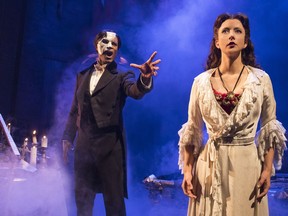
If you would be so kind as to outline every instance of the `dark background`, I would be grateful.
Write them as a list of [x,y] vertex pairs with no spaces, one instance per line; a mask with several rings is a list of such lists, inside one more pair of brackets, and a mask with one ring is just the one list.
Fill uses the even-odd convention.
[[[257,59],[264,70],[268,72],[273,82],[275,97],[277,101],[277,118],[288,129],[287,106],[287,52],[288,44],[287,40],[288,2],[280,0],[233,1],[229,0],[218,1],[212,0],[191,1],[187,0],[162,0],[154,1],[132,0],[21,0],[0,0],[0,112],[6,120],[12,122],[12,133],[16,142],[21,144],[25,137],[30,137],[33,130],[37,130],[38,135],[47,134],[50,147],[60,146],[60,138],[71,103],[76,73],[94,61],[95,53],[92,43],[95,34],[102,29],[113,29],[121,36],[123,45],[118,54],[129,62],[119,67],[129,68],[129,63],[143,63],[155,49],[158,53],[157,57],[162,58],[160,74],[155,78],[154,90],[141,101],[128,100],[125,109],[125,121],[128,143],[129,176],[131,180],[140,180],[152,173],[159,175],[178,172],[177,160],[178,156],[178,131],[187,118],[187,110],[190,90],[193,78],[203,70],[212,37],[212,29],[215,18],[222,12],[243,12],[250,17],[251,33]],[[283,166],[282,172],[287,172],[287,151]]]

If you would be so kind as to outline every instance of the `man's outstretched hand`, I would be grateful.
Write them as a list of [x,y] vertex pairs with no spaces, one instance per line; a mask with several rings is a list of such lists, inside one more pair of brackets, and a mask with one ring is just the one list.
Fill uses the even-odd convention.
[[143,77],[148,78],[153,77],[151,76],[156,76],[159,69],[159,67],[157,66],[161,61],[162,60],[158,59],[154,61],[153,60],[154,58],[157,53],[157,51],[154,51],[152,55],[150,57],[144,64],[140,65],[132,63],[131,62],[130,66],[139,69],[141,72]]

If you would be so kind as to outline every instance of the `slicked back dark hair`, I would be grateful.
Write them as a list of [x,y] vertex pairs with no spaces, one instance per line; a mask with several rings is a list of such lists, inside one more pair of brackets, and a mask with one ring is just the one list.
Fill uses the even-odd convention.
[[100,32],[96,35],[94,40],[93,43],[97,53],[97,45],[100,40],[105,37],[107,37],[107,32],[111,32],[115,33],[118,40],[118,50],[120,49],[121,45],[121,40],[119,35],[118,35],[113,31],[104,30]]
[[210,52],[207,59],[205,69],[207,70],[213,68],[215,68],[219,66],[221,62],[221,50],[216,47],[215,42],[218,38],[218,31],[221,26],[226,20],[231,19],[235,19],[239,20],[242,24],[245,30],[245,41],[247,44],[246,48],[242,50],[241,55],[242,60],[243,64],[248,65],[255,67],[260,68],[260,65],[256,63],[256,58],[254,52],[254,47],[252,42],[250,38],[250,30],[249,21],[248,17],[244,14],[240,13],[234,14],[232,14],[225,13],[218,16],[214,24],[213,31],[213,38],[210,47]]

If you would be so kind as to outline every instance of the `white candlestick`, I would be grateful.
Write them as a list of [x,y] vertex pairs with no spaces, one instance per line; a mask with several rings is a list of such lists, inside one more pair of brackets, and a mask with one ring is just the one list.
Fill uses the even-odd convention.
[[46,148],[48,147],[48,138],[44,135],[41,140],[41,147]]
[[26,154],[28,151],[28,138],[25,138],[23,144],[22,149],[22,153],[21,151],[22,155],[22,159],[25,160],[26,158]]
[[37,144],[37,141],[36,130],[33,131],[32,139],[32,143]]
[[37,160],[37,148],[34,144],[31,148],[30,157],[30,163],[32,166],[36,166]]
[[7,128],[9,132],[10,134],[11,132],[11,123],[9,123],[7,124]]
[[28,138],[26,138],[24,139],[23,148],[26,148],[28,144]]

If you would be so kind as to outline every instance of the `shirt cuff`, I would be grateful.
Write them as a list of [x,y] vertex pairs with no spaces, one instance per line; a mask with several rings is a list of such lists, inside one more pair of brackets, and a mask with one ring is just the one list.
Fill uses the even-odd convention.
[[145,89],[150,89],[152,85],[152,77],[149,78],[149,83],[147,86],[143,81],[142,79],[143,77],[141,73],[140,78],[141,84],[143,85]]

